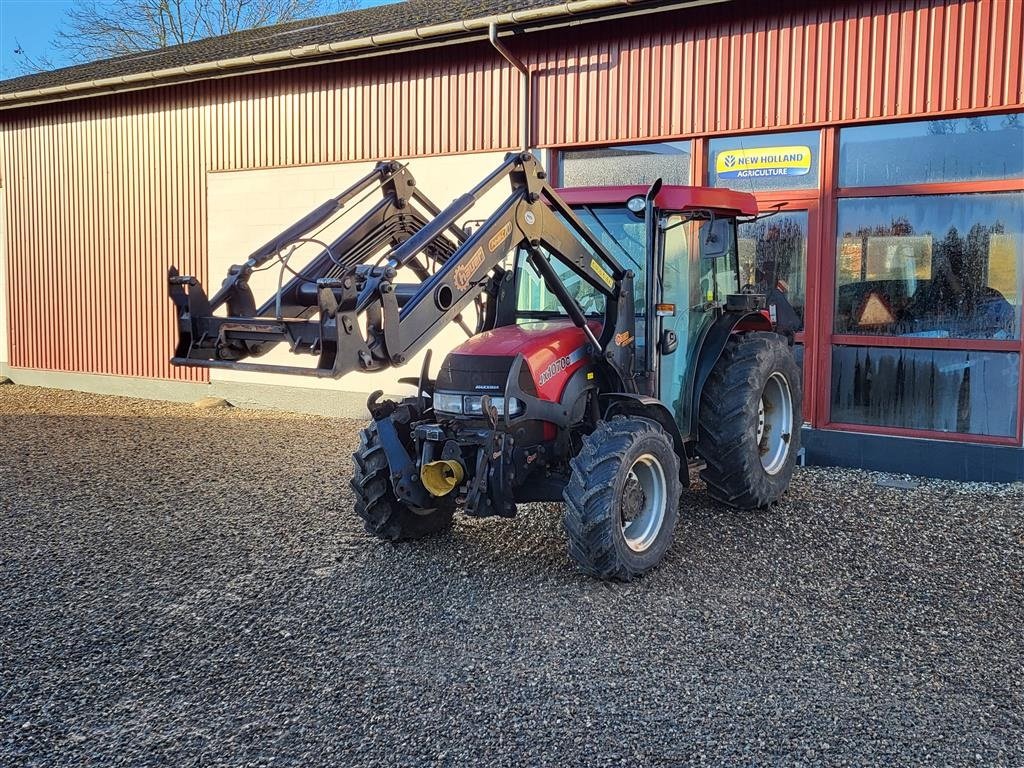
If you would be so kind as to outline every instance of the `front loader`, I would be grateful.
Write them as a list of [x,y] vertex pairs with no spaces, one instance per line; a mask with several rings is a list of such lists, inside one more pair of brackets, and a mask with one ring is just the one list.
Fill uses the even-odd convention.
[[[454,514],[513,517],[522,502],[563,500],[570,555],[585,572],[600,578],[631,579],[655,567],[670,545],[691,462],[703,461],[702,477],[712,498],[736,508],[766,507],[785,491],[794,468],[801,426],[801,379],[788,338],[773,327],[779,307],[738,286],[737,219],[758,214],[753,196],[728,190],[670,186],[586,188],[556,191],[531,153],[514,153],[475,187],[441,210],[420,192],[406,166],[385,162],[347,191],[329,200],[232,269],[220,290],[209,299],[196,279],[170,271],[170,295],[177,308],[179,335],[174,364],[335,377],[403,365],[449,325],[461,325],[471,337],[448,354],[432,378],[429,351],[417,376],[401,380],[415,386],[415,395],[395,401],[373,392],[367,404],[373,421],[361,432],[352,479],[356,511],[372,535],[391,540],[417,538],[449,528]],[[381,199],[329,244],[308,234],[338,216],[356,196],[378,193]],[[472,233],[460,223],[487,192],[507,183],[510,194]],[[261,364],[257,358],[279,343],[316,359],[315,366]],[[254,272],[275,267],[281,272],[277,290],[258,307],[248,283]],[[301,269],[290,264],[290,248],[313,241],[321,252]]]

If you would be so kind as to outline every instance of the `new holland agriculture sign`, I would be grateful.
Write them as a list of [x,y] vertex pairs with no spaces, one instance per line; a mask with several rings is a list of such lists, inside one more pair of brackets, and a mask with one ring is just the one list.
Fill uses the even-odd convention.
[[784,176],[797,176],[809,174],[811,164],[811,152],[808,146],[786,146],[780,147],[726,150],[718,153],[715,162],[715,170],[718,177],[726,179],[735,178]]

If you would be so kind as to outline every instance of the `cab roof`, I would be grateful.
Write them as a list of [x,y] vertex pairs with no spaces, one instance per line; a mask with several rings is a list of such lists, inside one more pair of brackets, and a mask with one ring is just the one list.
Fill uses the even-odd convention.
[[[659,209],[671,211],[682,211],[690,209],[710,209],[738,215],[756,215],[758,211],[757,202],[753,195],[728,189],[693,186],[664,185],[655,198],[655,204]],[[647,195],[649,187],[641,185],[624,185],[563,188],[555,190],[568,205],[602,205],[625,204],[631,197]]]

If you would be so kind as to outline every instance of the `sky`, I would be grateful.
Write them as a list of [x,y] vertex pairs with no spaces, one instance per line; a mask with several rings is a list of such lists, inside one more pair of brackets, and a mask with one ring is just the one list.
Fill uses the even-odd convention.
[[51,48],[50,44],[67,8],[73,5],[73,0],[0,0],[0,79],[7,79],[23,74],[18,66],[19,58],[14,52],[19,42],[31,57],[48,57],[56,66],[67,64]]
[[[24,74],[19,67],[20,57],[14,53],[19,44],[33,59],[46,58],[56,66],[65,66],[71,64],[50,46],[67,8],[75,5],[75,0],[0,0],[0,76],[0,80],[16,77]],[[364,8],[396,0],[363,0],[358,4]]]

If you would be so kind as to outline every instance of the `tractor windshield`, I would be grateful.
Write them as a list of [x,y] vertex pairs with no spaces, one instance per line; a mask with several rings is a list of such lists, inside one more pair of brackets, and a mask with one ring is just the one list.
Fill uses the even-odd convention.
[[[620,206],[580,206],[573,209],[581,221],[624,267],[635,273],[634,290],[638,322],[644,317],[645,293],[645,225],[642,212],[639,216]],[[541,278],[522,257],[519,264],[517,309],[521,315],[530,316],[565,314],[556,297],[548,291]],[[557,259],[550,263],[584,312],[589,315],[600,316],[604,310],[604,297]],[[641,330],[638,326],[637,335],[641,338]]]

